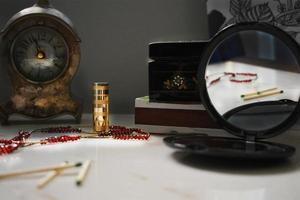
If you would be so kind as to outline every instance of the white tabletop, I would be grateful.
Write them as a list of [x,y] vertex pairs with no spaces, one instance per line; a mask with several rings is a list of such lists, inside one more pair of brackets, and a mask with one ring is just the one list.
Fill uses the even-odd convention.
[[[84,140],[72,143],[43,146],[29,147],[21,150],[11,155],[0,157],[0,173],[59,164],[65,161],[81,161],[89,159],[93,160],[91,170],[83,186],[79,188],[74,184],[74,176],[70,175],[58,178],[43,190],[36,189],[37,182],[41,176],[37,175],[9,179],[0,181],[0,200],[14,200],[18,199],[27,200],[43,199],[48,200],[84,199],[123,200],[172,200],[196,199],[211,200],[262,200],[266,199],[277,200],[300,199],[300,192],[299,188],[300,182],[300,152],[296,154],[289,163],[268,165],[253,163],[223,163],[210,162],[197,157],[193,157],[178,153],[163,144],[162,137],[152,136],[149,142],[133,141],[115,141],[111,139],[93,140],[94,139]],[[276,137],[275,140],[298,147],[300,150],[300,136],[295,128],[284,135]],[[133,126],[133,115],[114,115],[111,120],[115,124]],[[19,125],[0,128],[1,137],[10,137],[12,133],[21,128],[33,128],[32,125]],[[222,135],[222,130],[214,132]]]

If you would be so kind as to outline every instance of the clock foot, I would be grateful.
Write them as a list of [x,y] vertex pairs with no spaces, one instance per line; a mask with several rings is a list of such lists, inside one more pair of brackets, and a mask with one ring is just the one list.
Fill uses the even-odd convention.
[[82,114],[80,113],[78,113],[75,117],[76,124],[80,124],[82,120]]
[[2,107],[1,105],[0,108],[0,119],[1,125],[6,126],[4,125],[9,125],[8,119],[9,117],[5,111]]
[[9,126],[10,125],[8,119],[4,119],[6,120],[1,121],[1,125],[4,126]]
[[80,124],[82,120],[82,106],[81,103],[78,107],[77,111],[75,112],[73,116],[74,116],[76,123],[76,124]]
[[1,121],[1,125],[4,126],[8,126],[9,124],[8,118],[2,118],[1,116],[1,120],[0,121]]

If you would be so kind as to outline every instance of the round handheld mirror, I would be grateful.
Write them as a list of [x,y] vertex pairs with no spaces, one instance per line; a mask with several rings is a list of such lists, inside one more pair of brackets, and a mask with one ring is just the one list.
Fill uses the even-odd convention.
[[175,147],[194,153],[209,156],[239,158],[268,159],[279,159],[286,158],[294,154],[295,148],[287,145],[263,141],[261,140],[273,137],[283,132],[296,122],[299,115],[300,77],[300,49],[297,43],[286,33],[280,29],[268,24],[262,23],[249,23],[231,26],[221,31],[209,42],[204,54],[198,70],[198,79],[200,83],[200,91],[202,102],[211,116],[226,130],[239,138],[219,137],[200,137],[189,142],[186,137],[180,147],[180,140],[170,140],[167,142]]

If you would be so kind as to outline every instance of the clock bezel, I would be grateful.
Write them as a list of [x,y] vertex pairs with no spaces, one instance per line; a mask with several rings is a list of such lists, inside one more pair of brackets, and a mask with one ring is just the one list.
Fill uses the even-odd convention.
[[[48,84],[53,82],[59,79],[65,74],[69,67],[70,63],[71,56],[70,55],[70,46],[69,46],[67,41],[63,34],[58,31],[52,27],[48,26],[40,25],[36,25],[28,27],[27,27],[17,33],[13,39],[11,44],[9,48],[10,48],[10,61],[12,65],[14,71],[15,71],[25,80],[33,84],[38,84],[36,85],[44,84]],[[56,34],[60,36],[63,41],[67,51],[67,58],[65,66],[63,67],[64,69],[54,78],[48,81],[42,81],[38,82],[38,81],[31,80],[20,72],[20,71],[17,67],[15,62],[14,51],[15,44],[17,40],[24,33],[28,32],[32,29],[47,29],[52,31]]]

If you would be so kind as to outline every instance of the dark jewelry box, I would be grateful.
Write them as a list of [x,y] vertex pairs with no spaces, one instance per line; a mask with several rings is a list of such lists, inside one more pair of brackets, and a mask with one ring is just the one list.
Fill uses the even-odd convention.
[[185,103],[200,102],[200,97],[198,89],[198,85],[196,75],[199,63],[201,59],[201,55],[208,41],[198,41],[196,42],[163,42],[151,43],[149,46],[149,56],[150,60],[148,64],[149,66],[149,96],[151,102],[168,102]]

